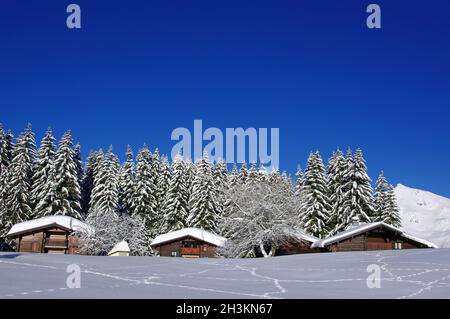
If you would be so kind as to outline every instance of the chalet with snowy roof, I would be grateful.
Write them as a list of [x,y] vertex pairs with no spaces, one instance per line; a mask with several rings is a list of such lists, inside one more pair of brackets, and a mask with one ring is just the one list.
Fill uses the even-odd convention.
[[226,242],[225,238],[202,229],[194,228],[187,228],[160,235],[155,238],[151,244],[152,248],[157,250],[160,256],[169,257],[182,257],[191,258],[216,257],[218,256],[217,249],[224,246]]
[[84,223],[74,218],[67,216],[49,216],[19,223],[13,226],[7,235],[8,238],[13,239],[17,252],[47,253],[52,254],[76,254],[78,247],[78,240],[72,233],[83,228],[86,229],[88,226]]
[[289,231],[291,237],[284,244],[277,248],[275,255],[276,256],[288,255],[310,253],[315,253],[320,251],[310,246],[314,243],[320,239],[316,237],[311,235],[310,235],[299,229],[296,229]]
[[374,223],[354,224],[347,230],[330,237],[314,242],[311,247],[324,252],[359,251],[387,250],[402,249],[425,248],[439,248],[430,242],[410,235],[396,227],[380,222]]

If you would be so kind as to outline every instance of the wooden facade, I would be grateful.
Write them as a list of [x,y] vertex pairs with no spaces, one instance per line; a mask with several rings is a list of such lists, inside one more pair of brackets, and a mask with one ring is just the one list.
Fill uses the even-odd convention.
[[319,250],[312,248],[311,247],[312,242],[301,240],[300,242],[296,241],[292,241],[285,244],[281,246],[276,250],[275,255],[276,256],[292,255],[297,254],[315,253],[320,252]]
[[430,248],[425,244],[403,236],[402,233],[380,226],[380,227],[333,242],[320,249],[322,251],[338,252],[353,251],[364,251],[405,249],[426,248]]
[[153,246],[153,248],[158,251],[160,256],[167,257],[174,257],[197,258],[212,258],[217,257],[217,246],[214,245],[205,241],[200,240],[190,236],[184,236],[186,237],[176,239]]
[[51,225],[49,227],[37,230],[31,230],[17,235],[13,238],[14,240],[17,252],[45,253],[54,254],[76,254],[78,247],[78,241],[77,237],[71,235],[72,231],[66,229],[62,227]]

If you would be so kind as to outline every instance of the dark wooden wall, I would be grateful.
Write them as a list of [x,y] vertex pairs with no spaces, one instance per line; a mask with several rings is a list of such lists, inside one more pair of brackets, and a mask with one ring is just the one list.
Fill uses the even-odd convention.
[[366,233],[360,234],[354,237],[343,240],[328,246],[326,250],[334,252],[353,251],[380,250],[391,250],[395,249],[394,243],[401,243],[403,249],[428,248],[424,245],[416,242],[402,236],[398,233],[381,228],[370,231]]
[[42,253],[53,253],[76,254],[78,250],[78,240],[75,236],[71,236],[67,230],[54,227],[23,234],[14,239],[16,246],[16,251],[19,252]]
[[311,248],[311,243],[305,242],[301,241],[303,242],[290,242],[283,245],[276,250],[275,255],[276,256],[291,255],[296,254],[315,253],[320,252],[319,250]]
[[[154,248],[156,248],[161,256],[166,257],[173,257],[172,253],[175,252],[177,257],[182,257],[182,242],[185,240],[192,239],[189,237],[184,238],[178,239],[174,241],[165,243]],[[212,258],[217,257],[217,247],[211,244],[204,242],[200,241],[201,244],[198,250],[199,254],[197,255],[200,257]]]

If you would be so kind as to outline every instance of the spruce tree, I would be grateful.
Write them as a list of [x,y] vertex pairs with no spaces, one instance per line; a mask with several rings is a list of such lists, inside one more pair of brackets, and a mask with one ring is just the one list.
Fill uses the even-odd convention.
[[77,144],[74,149],[74,160],[76,167],[78,182],[81,188],[81,186],[83,182],[84,173],[83,169],[82,158],[81,149],[81,145],[79,144]]
[[159,202],[158,205],[159,211],[158,209],[158,214],[162,219],[165,209],[165,205],[166,195],[168,190],[171,177],[171,170],[169,161],[167,156],[161,156],[160,169],[158,178],[157,183],[157,189],[158,195],[157,197]]
[[128,145],[126,156],[126,160],[122,167],[120,171],[119,186],[120,190],[119,201],[120,208],[122,213],[128,214],[132,214],[132,208],[134,189],[135,173],[134,169],[134,165],[133,152],[130,145]]
[[327,225],[330,230],[330,235],[333,235],[335,233],[339,218],[340,209],[343,204],[343,198],[345,182],[345,176],[347,169],[347,162],[341,150],[339,148],[331,157],[329,160],[327,170],[327,182],[329,191],[330,203],[332,207],[329,220]]
[[41,194],[34,210],[34,217],[37,218],[54,215],[55,213],[59,211],[59,205],[58,207],[59,200],[57,196],[56,185],[57,187],[56,178],[56,170],[55,165],[51,165],[47,176],[47,180],[44,185],[43,190]]
[[269,181],[269,177],[270,175],[267,168],[262,164],[261,163],[258,172],[258,179],[261,183],[265,183]]
[[393,188],[387,181],[384,175],[384,172],[382,171],[379,176],[376,182],[376,188],[374,196],[374,221],[380,221],[394,226],[395,227],[399,227],[401,226],[399,214],[399,210],[397,204],[395,194]]
[[31,195],[32,187],[32,180],[36,154],[36,147],[34,134],[32,131],[30,123],[24,133],[19,136],[14,151],[13,158],[8,170],[6,185],[7,189],[7,197],[4,203],[7,217],[8,219],[6,227],[10,227],[15,224],[26,220],[32,217],[32,199]]
[[46,193],[54,191],[55,175],[55,169],[54,164],[56,151],[55,140],[51,128],[48,128],[46,134],[42,140],[38,152],[33,179],[32,199],[34,206],[34,217],[41,217],[48,213],[48,206],[53,204],[49,202],[50,194]]
[[[216,192],[216,201],[217,207],[216,205],[218,217],[222,215],[224,207],[226,200],[225,196],[225,192],[229,186],[228,185],[228,174],[227,165],[223,160],[219,160],[213,168],[213,175],[214,185]],[[258,176],[257,170],[255,171],[256,179]]]
[[239,174],[236,163],[234,163],[231,171],[228,175],[228,184],[230,187],[233,186],[237,185],[239,181]]
[[163,216],[163,224],[161,228],[161,232],[164,233],[181,229],[187,225],[188,213],[189,215],[188,205],[189,195],[187,187],[187,181],[186,166],[183,161],[182,156],[178,154],[175,157],[172,164],[171,175],[166,195]]
[[55,187],[55,195],[57,199],[55,203],[55,210],[53,214],[69,216],[76,218],[82,218],[81,211],[81,193],[78,176],[77,165],[75,161],[72,137],[70,131],[64,132],[64,134],[59,143],[55,159],[55,172],[56,176]]
[[387,202],[388,182],[384,176],[384,172],[382,170],[376,182],[376,186],[374,196],[374,211],[375,215],[373,221],[377,222],[382,221],[385,216],[387,212]]
[[344,176],[344,180],[342,204],[339,208],[337,224],[335,232],[338,232],[346,229],[356,221],[366,223],[371,222],[371,219],[374,214],[373,209],[373,202],[371,180],[367,174],[367,170],[361,149],[356,150],[354,158],[349,148],[347,158],[347,168]]
[[91,212],[112,213],[118,214],[119,210],[119,162],[117,157],[113,152],[111,146],[107,155],[102,159],[101,163],[98,167],[98,172],[96,172],[94,179],[94,187],[91,196]]
[[301,192],[302,188],[303,180],[303,172],[301,166],[302,165],[298,165],[296,173],[295,193],[295,195],[300,197]]
[[87,162],[85,168],[85,172],[81,186],[81,200],[82,212],[85,217],[89,214],[90,206],[92,191],[94,187],[95,172],[99,171],[99,166],[102,161],[103,157],[103,153],[100,149],[99,151],[91,151],[87,158]]
[[197,170],[195,178],[193,182],[192,193],[189,203],[190,211],[189,219],[188,223],[190,227],[195,227],[214,232],[217,232],[217,215],[216,191],[212,171],[212,167],[207,154],[205,153],[202,158],[197,161]]
[[155,196],[154,181],[154,175],[152,167],[153,156],[145,144],[144,146],[139,152],[137,158],[136,174],[135,187],[133,199],[132,214],[141,216],[145,222],[149,238],[150,239],[158,235],[158,228],[157,201]]
[[12,225],[10,215],[7,204],[6,204],[8,199],[10,190],[9,185],[10,177],[9,173],[10,169],[9,167],[4,167],[0,174],[0,238],[4,238]]
[[247,171],[246,182],[251,182],[255,183],[258,181],[259,177],[258,169],[256,164],[254,161],[251,165],[249,170]]
[[397,200],[395,193],[394,188],[390,183],[388,187],[387,198],[387,209],[388,215],[382,219],[384,222],[398,228],[402,226],[400,214],[400,210],[398,205]]
[[248,176],[248,170],[246,162],[242,163],[239,173],[238,179],[240,184],[245,184],[247,182]]
[[329,192],[326,180],[325,170],[322,159],[318,151],[311,153],[308,159],[308,162],[304,177],[302,196],[301,214],[300,225],[305,231],[317,237],[321,238],[325,237],[328,232],[327,225],[331,209],[330,200],[328,196]]

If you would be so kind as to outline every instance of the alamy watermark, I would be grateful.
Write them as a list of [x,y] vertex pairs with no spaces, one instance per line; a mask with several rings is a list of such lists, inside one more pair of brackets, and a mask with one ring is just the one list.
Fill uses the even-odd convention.
[[381,267],[376,264],[372,264],[368,266],[366,271],[371,274],[367,277],[366,281],[367,287],[370,289],[377,289],[381,288]]
[[172,147],[171,156],[173,160],[177,154],[181,154],[184,158],[194,160],[202,157],[205,151],[212,162],[223,160],[227,163],[258,163],[266,168],[271,170],[279,168],[279,128],[258,128],[250,127],[245,129],[241,127],[235,128],[226,128],[224,133],[221,129],[214,127],[203,129],[203,120],[194,120],[194,126],[192,131],[187,128],[182,127],[176,128],[172,131],[171,140],[178,142]]
[[66,283],[67,288],[72,289],[82,288],[81,287],[81,269],[79,265],[75,264],[71,264],[67,266],[66,271],[66,272],[70,274],[67,276]]

